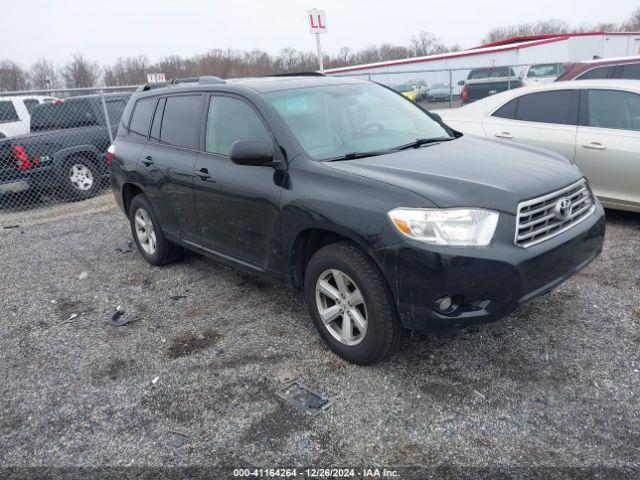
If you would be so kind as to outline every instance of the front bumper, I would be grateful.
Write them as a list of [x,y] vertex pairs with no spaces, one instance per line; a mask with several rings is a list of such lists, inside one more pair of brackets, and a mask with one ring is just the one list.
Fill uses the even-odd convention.
[[[385,275],[394,296],[400,318],[404,326],[411,329],[450,328],[494,321],[510,313],[522,303],[552,290],[586,266],[600,254],[604,240],[605,226],[604,211],[598,202],[594,213],[584,221],[558,236],[528,248],[519,247],[514,244],[515,216],[503,214],[491,245],[485,248],[457,248],[426,245],[419,242],[408,240],[373,252],[375,258]],[[436,300],[452,295],[459,299],[459,308],[447,314],[439,313],[434,307]]]

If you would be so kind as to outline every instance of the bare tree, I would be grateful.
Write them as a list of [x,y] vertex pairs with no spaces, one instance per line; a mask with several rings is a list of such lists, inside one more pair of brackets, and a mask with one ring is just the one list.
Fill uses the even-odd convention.
[[522,23],[515,25],[503,26],[494,28],[482,39],[481,43],[491,43],[513,37],[558,33],[568,33],[570,30],[568,23],[562,20],[556,19],[550,19],[542,21]]
[[43,89],[56,88],[58,85],[58,75],[55,67],[53,63],[43,58],[42,58],[31,66],[29,74],[31,87],[35,89]]
[[0,60],[0,91],[10,91],[23,90],[28,87],[28,77],[26,72],[15,62],[8,60]]
[[61,71],[61,75],[64,80],[66,87],[71,88],[79,88],[96,86],[100,77],[100,66],[95,62],[89,61],[81,54],[74,54],[71,61],[66,64]]
[[112,66],[104,67],[104,81],[107,86],[113,86],[136,85],[146,82],[146,75],[150,70],[150,66],[148,58],[143,55],[135,57],[119,58],[117,62]]
[[640,31],[640,7],[633,11],[629,18],[624,22],[623,22],[621,30],[626,31],[635,32]]

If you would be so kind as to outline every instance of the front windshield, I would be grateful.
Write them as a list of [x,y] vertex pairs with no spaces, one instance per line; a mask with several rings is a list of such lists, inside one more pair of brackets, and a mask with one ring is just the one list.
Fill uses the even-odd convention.
[[310,157],[317,160],[325,160],[339,157],[349,154],[390,150],[421,139],[450,138],[448,131],[414,104],[395,93],[381,86],[374,84],[354,84],[295,89],[275,92],[266,94],[266,98],[281,116],[291,131]]

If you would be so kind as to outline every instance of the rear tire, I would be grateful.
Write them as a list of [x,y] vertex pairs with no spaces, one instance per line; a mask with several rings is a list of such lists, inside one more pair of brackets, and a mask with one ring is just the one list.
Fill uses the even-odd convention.
[[91,198],[97,194],[101,187],[102,182],[101,178],[102,174],[99,170],[95,162],[83,156],[75,156],[68,159],[63,163],[61,177],[62,184],[65,195],[68,200],[81,200]]
[[138,194],[132,199],[129,210],[129,217],[132,234],[139,251],[147,262],[156,266],[162,266],[180,259],[184,255],[184,250],[179,246],[167,240],[164,235],[160,227],[160,223],[154,213],[150,203],[144,194]]
[[395,303],[381,272],[371,259],[350,242],[341,242],[323,247],[311,259],[306,268],[304,284],[305,299],[319,333],[333,351],[346,360],[355,364],[366,365],[379,362],[387,358],[402,345],[407,332],[400,324],[395,307]]

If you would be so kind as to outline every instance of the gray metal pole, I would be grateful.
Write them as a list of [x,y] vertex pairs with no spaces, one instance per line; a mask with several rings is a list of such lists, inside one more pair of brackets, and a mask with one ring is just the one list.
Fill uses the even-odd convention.
[[511,88],[511,73],[512,67],[510,66],[508,66],[508,90],[512,89]]
[[100,94],[103,111],[105,118],[107,129],[109,134],[110,142],[113,143],[113,135],[106,105],[103,89],[100,89]]
[[453,104],[453,93],[452,74],[452,70],[449,70],[449,77],[450,95],[449,108],[452,108]]
[[323,54],[321,46],[320,36],[321,35],[317,33],[315,34],[316,38],[317,48],[319,65],[319,69],[321,73],[324,73],[323,58]]

